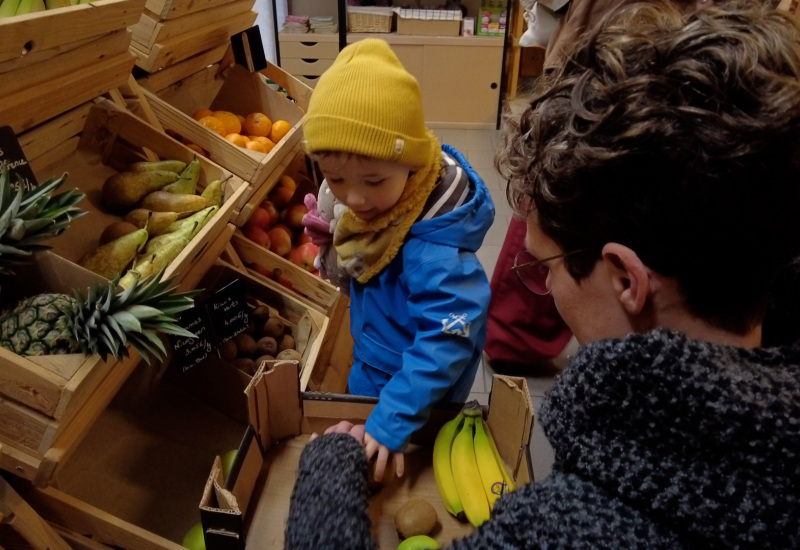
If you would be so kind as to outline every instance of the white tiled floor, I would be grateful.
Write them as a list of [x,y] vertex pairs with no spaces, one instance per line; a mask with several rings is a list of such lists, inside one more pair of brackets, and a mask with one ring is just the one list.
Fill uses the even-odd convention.
[[[469,162],[484,180],[491,193],[496,209],[495,221],[478,252],[478,256],[488,275],[491,280],[511,216],[511,211],[505,195],[505,182],[495,170],[493,160],[494,152],[500,141],[500,131],[490,130],[434,129],[435,133],[441,142],[451,145],[464,154]],[[537,411],[547,390],[551,387],[555,379],[554,374],[541,374],[548,372],[556,373],[564,366],[566,355],[574,353],[575,345],[573,341],[562,354],[546,366],[532,365],[531,374],[526,376],[535,411]],[[536,421],[532,433],[530,447],[534,480],[540,480],[549,473],[553,458],[552,450],[539,425]],[[473,386],[472,398],[477,399],[483,404],[487,404],[493,371],[490,365],[484,362]]]

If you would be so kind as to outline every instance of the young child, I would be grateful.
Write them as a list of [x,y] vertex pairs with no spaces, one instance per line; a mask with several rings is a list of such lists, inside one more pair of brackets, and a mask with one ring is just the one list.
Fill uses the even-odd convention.
[[425,126],[419,83],[408,73],[385,41],[367,38],[344,48],[314,89],[304,124],[305,147],[325,176],[320,198],[332,212],[327,189],[342,206],[340,219],[327,219],[313,206],[303,223],[320,247],[321,273],[339,281],[342,272],[349,276],[351,331],[354,341],[354,361],[348,381],[350,394],[380,397],[366,424],[366,449],[369,459],[377,454],[375,478],[380,481],[389,455],[394,451],[398,476],[403,474],[402,454],[412,434],[426,422],[435,404],[448,401],[463,402],[469,394],[481,357],[486,331],[486,313],[490,296],[488,278],[475,254],[494,219],[494,207],[486,186],[458,151],[440,143]]

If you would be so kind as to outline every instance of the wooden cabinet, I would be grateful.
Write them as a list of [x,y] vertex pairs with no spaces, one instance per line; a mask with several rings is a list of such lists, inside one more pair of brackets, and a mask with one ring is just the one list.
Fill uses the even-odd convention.
[[339,51],[338,35],[309,34],[293,34],[286,33],[279,35],[280,49],[280,67],[313,88],[319,77],[334,61]]

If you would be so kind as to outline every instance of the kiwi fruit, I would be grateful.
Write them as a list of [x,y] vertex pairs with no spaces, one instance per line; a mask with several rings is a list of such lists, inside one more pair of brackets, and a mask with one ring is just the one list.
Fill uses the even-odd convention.
[[238,355],[238,349],[235,341],[232,339],[225,342],[219,346],[218,350],[221,358],[227,361],[231,361],[235,359]]
[[256,370],[259,368],[264,361],[271,361],[275,359],[275,357],[271,355],[267,354],[257,357],[254,361]]
[[294,337],[290,334],[284,334],[278,342],[277,347],[278,351],[282,351],[288,349],[296,349],[295,341]]
[[262,330],[262,336],[271,336],[277,340],[284,332],[285,328],[285,323],[280,319],[276,317],[270,317],[264,324]]
[[279,352],[275,358],[278,360],[289,360],[298,361],[298,362],[302,361],[302,355],[297,350],[293,349],[286,349]]
[[438,518],[435,508],[426,500],[419,498],[409,499],[397,511],[394,518],[396,531],[401,539],[405,539],[417,535],[428,535],[436,526]]
[[264,336],[258,340],[256,344],[256,355],[271,355],[273,356],[279,351],[278,346],[276,339],[270,336]]
[[270,316],[270,311],[268,306],[264,305],[259,305],[254,309],[252,313],[252,317],[254,324],[259,325],[263,325]]
[[255,340],[251,335],[246,332],[243,332],[233,337],[238,349],[238,357],[245,357],[252,358],[255,354],[257,345]]

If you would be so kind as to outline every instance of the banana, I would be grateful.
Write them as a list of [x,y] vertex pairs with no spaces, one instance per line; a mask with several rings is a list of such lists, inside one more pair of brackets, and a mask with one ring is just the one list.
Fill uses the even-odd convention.
[[15,15],[21,15],[33,13],[46,10],[44,0],[21,0],[17,8]]
[[476,458],[476,462],[480,475],[481,482],[491,510],[496,500],[507,491],[501,467],[498,463],[489,440],[489,435],[484,421],[482,417],[475,417],[475,425],[474,446]]
[[18,9],[21,0],[3,0],[0,4],[0,18],[11,17],[15,15]]
[[456,485],[459,497],[467,518],[472,525],[477,527],[489,519],[490,513],[490,507],[481,480],[476,458],[474,444],[474,438],[475,416],[465,416],[464,424],[453,441],[451,453],[451,461],[453,477],[457,481]]
[[140,161],[132,163],[129,167],[127,171],[136,172],[143,172],[161,170],[171,171],[180,174],[186,167],[188,163],[178,160],[160,160],[158,161]]
[[484,421],[484,428],[494,456],[496,461],[500,468],[505,486],[504,492],[509,492],[514,490],[516,486],[513,478],[498,450],[490,429],[488,425]]
[[451,463],[451,451],[454,440],[464,420],[464,415],[459,413],[455,418],[443,425],[440,429],[434,442],[433,453],[433,466],[436,482],[445,507],[448,512],[462,521],[466,519],[453,475]]

